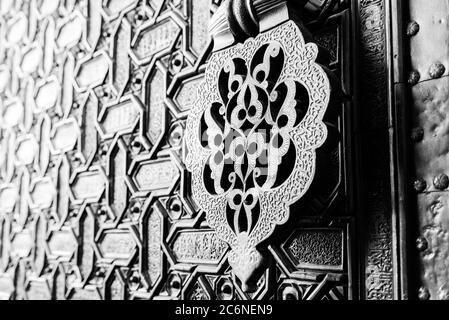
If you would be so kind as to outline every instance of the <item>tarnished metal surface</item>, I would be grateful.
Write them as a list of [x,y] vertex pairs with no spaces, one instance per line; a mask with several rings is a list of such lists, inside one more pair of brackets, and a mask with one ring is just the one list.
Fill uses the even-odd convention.
[[413,88],[414,110],[414,121],[415,129],[413,133],[415,144],[416,179],[414,186],[418,194],[418,211],[420,236],[416,241],[416,245],[421,257],[421,273],[422,287],[419,294],[422,299],[448,299],[449,295],[448,281],[449,243],[449,214],[447,210],[447,189],[449,185],[447,158],[448,143],[446,118],[448,113],[447,101],[449,84],[448,78],[437,79],[419,83]]
[[448,133],[448,110],[449,83],[447,69],[449,65],[449,36],[447,14],[449,7],[447,1],[434,1],[412,0],[410,4],[410,22],[407,28],[407,34],[410,38],[411,61],[409,82],[411,86],[411,97],[413,105],[411,140],[414,145],[415,175],[414,188],[417,194],[417,201],[419,232],[415,246],[420,258],[420,283],[421,287],[416,294],[423,300],[449,300],[449,277],[448,273],[449,255],[449,215],[448,208],[449,166],[447,160],[449,142]]
[[[263,253],[268,262],[252,292],[247,292],[239,278],[234,276],[228,260],[230,249],[207,221],[206,214],[192,196],[191,175],[185,165],[190,153],[185,140],[186,118],[197,102],[197,90],[204,77],[212,47],[206,26],[222,1],[190,0],[30,1],[0,1],[0,299],[347,299],[353,297],[353,259],[351,252],[353,240],[354,194],[352,134],[353,76],[347,62],[353,60],[350,1],[290,1],[300,9],[302,20],[311,33],[305,40],[321,45],[317,63],[328,66],[345,92],[348,101],[331,103],[323,120],[329,131],[328,140],[317,150],[314,177],[300,201],[289,203],[290,220],[271,238],[263,243]],[[389,224],[385,217],[386,208],[371,215],[369,266],[369,298],[391,298]],[[382,1],[360,1],[367,71],[377,73],[371,67],[382,60]],[[375,91],[366,104],[375,111],[378,101],[374,99],[382,91]],[[276,20],[266,19],[261,29],[265,31],[276,25]],[[374,191],[371,205],[380,200]],[[325,140],[317,139],[316,148]]]

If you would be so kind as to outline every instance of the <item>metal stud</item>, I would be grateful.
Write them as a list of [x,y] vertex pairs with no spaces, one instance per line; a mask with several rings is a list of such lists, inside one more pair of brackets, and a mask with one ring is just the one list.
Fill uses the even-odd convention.
[[414,182],[414,186],[415,190],[419,193],[421,193],[425,191],[427,187],[427,185],[426,181],[422,179],[419,179]]
[[436,189],[440,190],[444,190],[448,188],[449,186],[449,178],[446,174],[442,174],[436,177],[435,178],[433,182]]
[[410,37],[414,36],[418,33],[420,29],[420,25],[415,21],[412,21],[408,24],[407,29],[407,35]]
[[414,128],[411,133],[411,138],[413,142],[417,143],[422,141],[424,137],[424,129],[421,127],[416,127],[418,128]]
[[427,288],[421,287],[419,290],[418,296],[419,300],[429,300],[431,296],[429,290]]
[[439,77],[443,76],[446,70],[444,65],[440,63],[435,63],[433,64],[432,64],[429,71],[429,75],[434,79],[441,78]]
[[416,247],[418,251],[422,252],[428,249],[428,243],[427,239],[423,237],[419,237],[416,242]]
[[421,77],[419,72],[415,70],[416,71],[411,71],[409,75],[408,82],[411,85],[415,85],[419,82],[420,78]]

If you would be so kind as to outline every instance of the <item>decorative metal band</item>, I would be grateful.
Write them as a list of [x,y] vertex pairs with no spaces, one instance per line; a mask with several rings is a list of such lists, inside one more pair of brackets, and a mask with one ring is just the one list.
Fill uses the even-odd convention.
[[186,141],[188,152],[186,163],[188,169],[192,174],[192,191],[194,200],[206,214],[209,225],[215,229],[219,237],[232,247],[228,259],[235,274],[242,282],[245,290],[251,290],[254,281],[263,265],[264,258],[255,247],[274,233],[275,226],[285,223],[289,216],[289,206],[298,200],[306,193],[314,178],[316,151],[325,141],[328,133],[323,120],[330,98],[330,83],[324,70],[315,61],[319,50],[314,43],[306,43],[298,26],[293,21],[289,21],[252,39],[212,55],[206,69],[205,80],[199,87],[197,102],[191,110],[187,122]]
[[[372,119],[387,119],[387,91],[386,80],[388,76],[385,67],[386,52],[384,0],[361,0],[359,5],[360,15],[362,56],[361,57],[363,78],[361,82],[362,102],[370,112],[376,111],[383,114],[368,115],[365,122],[369,125],[364,129],[373,132],[386,132],[387,124],[385,120],[381,123]],[[367,236],[368,245],[366,272],[366,298],[370,300],[388,300],[393,299],[393,266],[390,209],[379,207],[378,203],[388,203],[390,192],[388,182],[389,178],[388,167],[388,162],[381,163],[375,163],[376,168],[375,172],[381,172],[370,179],[376,182],[367,187],[372,199],[368,202],[373,204],[366,209],[370,232]],[[382,143],[389,144],[386,136]],[[374,150],[373,146],[366,146],[367,149]],[[374,171],[370,164],[367,170]],[[382,138],[376,135],[376,141]],[[371,158],[365,162],[373,162]]]

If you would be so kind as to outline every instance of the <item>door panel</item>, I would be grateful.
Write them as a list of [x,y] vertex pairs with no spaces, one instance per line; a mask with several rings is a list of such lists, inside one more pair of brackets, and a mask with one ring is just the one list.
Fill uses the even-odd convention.
[[188,119],[199,100],[198,89],[204,80],[215,51],[207,26],[222,3],[218,0],[44,1],[32,0],[0,3],[0,124],[0,297],[8,299],[205,299],[239,300],[256,299],[302,300],[392,299],[394,292],[389,164],[388,143],[387,59],[384,0],[339,1],[291,1],[290,6],[301,14],[293,19],[312,35],[306,41],[316,43],[320,51],[317,61],[335,81],[334,90],[341,98],[332,101],[323,120],[328,132],[326,142],[316,150],[315,174],[306,193],[287,206],[289,220],[277,227],[273,234],[256,245],[266,261],[251,291],[246,289],[229,264],[230,246],[208,222],[208,212],[193,198],[192,171],[188,167]]

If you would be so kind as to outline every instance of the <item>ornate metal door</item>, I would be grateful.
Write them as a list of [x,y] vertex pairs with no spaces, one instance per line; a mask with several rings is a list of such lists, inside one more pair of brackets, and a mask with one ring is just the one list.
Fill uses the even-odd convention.
[[[392,299],[394,294],[392,240],[389,212],[391,199],[384,198],[389,178],[382,169],[389,163],[370,146],[360,150],[358,134],[374,135],[384,125],[384,111],[375,107],[386,102],[386,71],[378,69],[386,58],[385,3],[380,0],[297,0],[293,1],[144,0],[1,0],[0,5],[0,297],[8,299],[256,299]],[[365,199],[361,173],[370,171],[356,162],[374,156],[374,170],[365,179],[383,185]],[[358,128],[358,117],[371,117],[367,128]],[[369,141],[388,144],[383,135]]]

